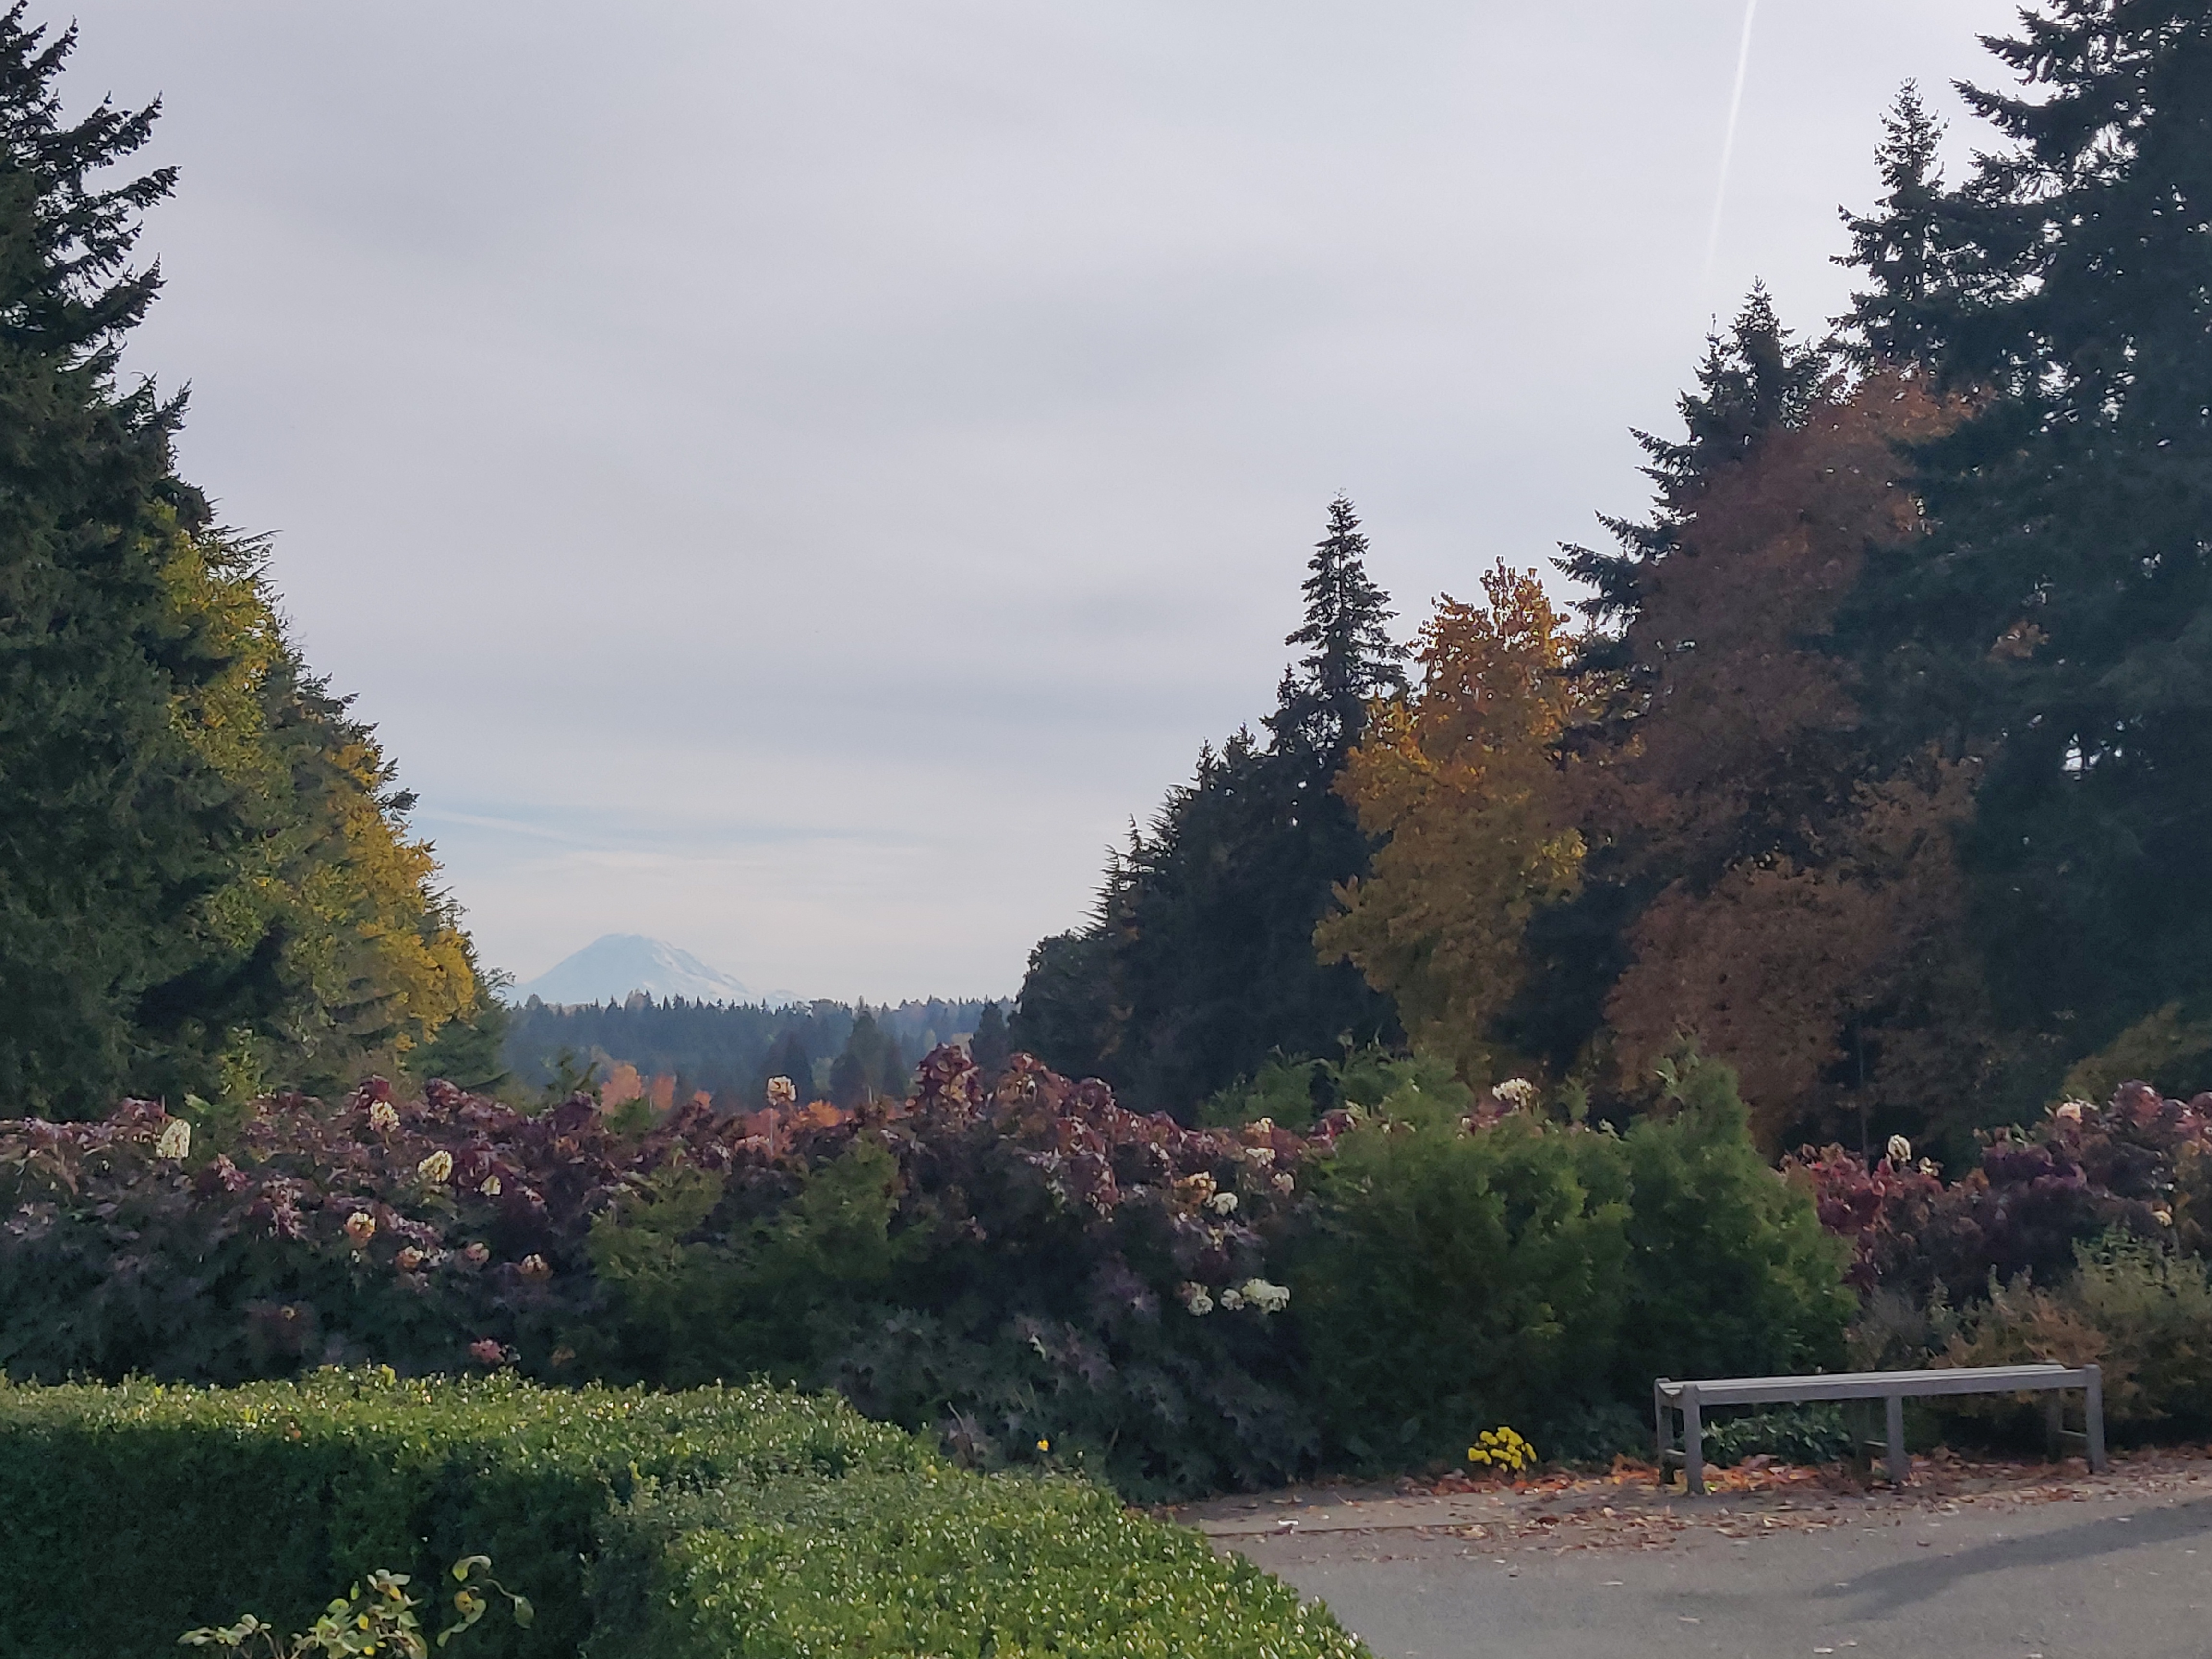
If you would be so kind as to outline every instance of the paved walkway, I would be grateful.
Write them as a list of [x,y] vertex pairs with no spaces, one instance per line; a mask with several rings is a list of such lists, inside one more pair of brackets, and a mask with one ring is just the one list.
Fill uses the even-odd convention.
[[1910,1491],[1858,1491],[1797,1471],[1697,1501],[1656,1493],[1648,1477],[1516,1493],[1409,1496],[1376,1491],[1310,1491],[1200,1506],[1181,1516],[1328,1605],[1382,1659],[1651,1659],[1651,1655],[1848,1656],[1850,1659],[2206,1659],[2212,1655],[2212,1460],[2169,1456],[2118,1462],[2108,1477],[2036,1467],[1919,1463]]

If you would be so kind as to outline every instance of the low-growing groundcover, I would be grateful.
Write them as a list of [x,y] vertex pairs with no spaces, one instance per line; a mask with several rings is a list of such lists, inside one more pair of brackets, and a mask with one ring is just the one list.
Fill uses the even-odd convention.
[[1218,1559],[1200,1538],[1127,1514],[1108,1495],[1063,1474],[979,1474],[956,1468],[908,1433],[863,1419],[840,1401],[757,1388],[684,1392],[537,1388],[511,1376],[443,1382],[332,1370],[297,1382],[210,1390],[150,1384],[0,1387],[0,1650],[16,1659],[149,1659],[174,1651],[179,1632],[252,1611],[282,1627],[307,1623],[335,1589],[383,1566],[432,1583],[461,1546],[492,1555],[502,1582],[536,1604],[530,1627],[488,1621],[470,1634],[471,1652],[507,1659],[762,1659],[835,1655],[1223,1656],[1223,1659],[1354,1659],[1364,1651],[1326,1614],[1245,1564]]

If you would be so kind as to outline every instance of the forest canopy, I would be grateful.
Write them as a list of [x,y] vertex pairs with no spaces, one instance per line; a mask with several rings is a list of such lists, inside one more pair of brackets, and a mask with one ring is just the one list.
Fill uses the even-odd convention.
[[[1909,85],[1882,124],[1880,200],[1843,216],[1856,285],[1848,313],[1814,338],[1792,332],[1762,288],[1712,337],[1678,406],[1679,434],[1638,432],[1655,498],[1643,516],[1603,516],[1606,544],[1559,550],[1583,621],[1571,627],[1533,572],[1498,566],[1475,603],[1443,596],[1418,637],[1416,681],[1401,684],[1373,583],[1309,592],[1309,632],[1346,641],[1338,680],[1368,690],[1332,746],[1291,743],[1285,714],[1227,743],[1109,864],[1091,926],[1037,946],[1014,1024],[1044,1059],[1183,1113],[1236,1075],[1235,1100],[1279,1099],[1283,1079],[1326,1079],[1348,1047],[1409,1040],[1476,1085],[1536,1076],[1616,1115],[1649,1105],[1672,1058],[1697,1048],[1736,1069],[1762,1141],[1931,1134],[1959,1153],[1969,1130],[2138,1077],[2179,1086],[2212,1054],[2212,17],[2169,3],[2034,8],[1991,49],[2015,86],[1966,90],[1986,142],[1956,185],[1941,175],[1942,130]],[[1395,1020],[1340,992],[1204,1022],[1206,999],[1155,988],[1215,962],[1248,987],[1315,986],[1353,963]],[[1349,816],[1306,811],[1322,768]],[[1340,501],[1322,547],[1354,562]],[[1284,680],[1284,710],[1316,669],[1310,657]]]

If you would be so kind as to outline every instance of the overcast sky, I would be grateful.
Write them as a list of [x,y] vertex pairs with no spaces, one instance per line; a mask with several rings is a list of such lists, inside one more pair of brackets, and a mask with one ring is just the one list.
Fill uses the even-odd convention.
[[1814,330],[1843,303],[1838,204],[1868,204],[1881,110],[1908,76],[1950,111],[1949,79],[1997,76],[1973,37],[2011,19],[1998,0],[1762,0],[1716,258],[1706,262],[1743,0],[808,0],[568,1],[88,0],[71,94],[166,102],[154,155],[184,174],[146,234],[168,285],[129,363],[192,394],[182,462],[234,526],[274,533],[276,578],[307,658],[383,732],[488,963],[527,979],[603,932],[657,935],[756,985],[844,998],[1012,992],[1035,939],[1081,919],[1108,844],[1189,771],[1197,750],[1270,708],[1306,558],[1335,491],[1355,500],[1407,635],[1440,590],[1469,596],[1492,560],[1529,565],[1646,499],[1628,427],[1666,427],[1708,322],[1764,276],[1791,322]]

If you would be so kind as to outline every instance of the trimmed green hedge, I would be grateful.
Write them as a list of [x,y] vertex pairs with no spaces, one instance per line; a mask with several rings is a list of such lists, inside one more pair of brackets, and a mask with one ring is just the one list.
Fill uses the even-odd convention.
[[253,1611],[287,1628],[302,1627],[344,1583],[382,1565],[428,1582],[462,1553],[489,1553],[502,1581],[537,1603],[532,1629],[488,1620],[468,1640],[483,1659],[933,1653],[1355,1655],[1361,1650],[1328,1618],[1246,1565],[1217,1560],[1200,1539],[1128,1516],[1109,1497],[1072,1480],[967,1474],[900,1431],[866,1421],[838,1401],[754,1388],[664,1394],[597,1388],[545,1390],[511,1379],[399,1380],[385,1372],[322,1373],[301,1382],[207,1390],[157,1385],[0,1387],[0,1650],[14,1659],[151,1659],[173,1653],[180,1632]]
[[1291,1659],[1294,1655],[1354,1659],[1366,1652],[1322,1607],[1304,1607],[1293,1590],[1238,1558],[1218,1558],[1200,1534],[1133,1516],[1108,1493],[1065,1476],[977,1476],[941,1468],[860,1474],[830,1484],[788,1478],[638,1504],[616,1519],[612,1555],[646,1571],[603,1588],[602,1631],[588,1650],[591,1659],[795,1659],[815,1656],[983,1656],[987,1659]]

